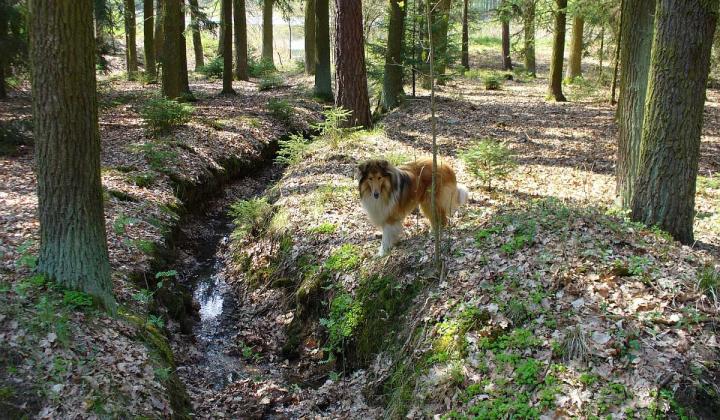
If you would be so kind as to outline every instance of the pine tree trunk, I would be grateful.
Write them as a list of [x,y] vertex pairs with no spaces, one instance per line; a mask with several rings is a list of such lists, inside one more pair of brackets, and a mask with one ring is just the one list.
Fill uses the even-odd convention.
[[191,19],[192,36],[195,66],[195,71],[199,71],[204,65],[204,55],[199,20],[198,16],[200,11],[199,7],[198,0],[189,0],[190,13]]
[[233,68],[232,45],[233,41],[232,34],[232,0],[221,0],[221,12],[223,17],[222,22],[224,22],[223,26],[219,29],[224,33],[223,56],[223,83],[222,94],[236,94],[232,87],[233,75]]
[[234,0],[233,7],[234,36],[235,48],[235,75],[238,80],[249,80],[248,67],[248,61],[247,30],[246,17],[245,0]]
[[316,24],[315,19],[315,0],[306,0],[305,5],[305,19],[304,24],[305,36],[304,40],[305,54],[305,73],[309,75],[315,75],[316,52],[315,48],[316,44],[315,35],[315,28]]
[[[0,55],[0,100],[7,98],[6,81],[5,82],[6,74],[6,63],[1,53]],[[7,36],[9,27],[9,18],[7,14],[0,10],[0,45],[4,45],[6,41]]]
[[461,61],[461,65],[466,69],[470,69],[469,62],[469,35],[468,20],[469,0],[463,0],[462,25],[462,32]]
[[684,244],[693,244],[693,231],[694,209],[701,130],[713,35],[715,31],[719,0],[658,0],[656,4],[656,17],[645,113],[640,149],[639,168],[632,201],[632,218],[649,226],[658,226]]
[[335,46],[337,93],[335,105],[353,112],[347,123],[351,126],[371,127],[371,123],[364,52],[363,21],[361,2],[354,0],[336,0],[336,29]]
[[448,40],[449,18],[451,4],[451,0],[439,0],[436,7],[437,11],[433,16],[433,41],[436,75],[439,79],[437,84],[444,84],[443,76],[445,72],[448,62]]
[[162,94],[169,99],[182,100],[190,99],[191,94],[189,89],[187,71],[187,67],[186,44],[184,34],[184,23],[183,0],[163,0],[163,28],[164,38],[162,60]]
[[149,82],[156,82],[157,78],[157,74],[154,39],[154,7],[153,0],[144,0],[143,5],[143,11],[144,49],[146,80]]
[[124,18],[126,38],[126,67],[128,80],[135,80],[138,70],[136,39],[136,28],[135,5],[134,0],[125,0],[124,7]]
[[[510,36],[510,25],[509,27],[510,19],[509,12],[505,11],[501,17],[502,37],[502,57],[503,61],[502,66],[503,70],[510,71],[513,69],[510,47],[511,47]],[[502,5],[507,7],[507,1],[503,0]]]
[[273,4],[274,0],[263,0],[263,12],[262,17],[263,21],[262,34],[262,59],[272,63],[274,62],[273,53]]
[[620,60],[622,70],[620,76],[620,92],[617,112],[618,130],[618,144],[616,174],[616,189],[622,208],[630,208],[633,191],[633,185],[636,180],[643,124],[654,27],[655,0],[635,0],[623,2],[622,23],[620,30]]
[[223,54],[224,39],[224,35],[225,35],[222,29],[224,26],[223,17],[224,19],[222,12],[220,14],[220,18],[218,32],[218,43],[216,55],[217,57],[221,57]]
[[580,16],[575,16],[573,19],[573,24],[570,53],[568,69],[568,76],[570,80],[572,80],[578,77],[582,77],[582,67],[581,67],[583,47],[584,17]]
[[166,0],[156,0],[155,15],[155,23],[154,21],[155,29],[154,38],[155,54],[156,62],[162,63],[162,55],[164,43],[164,4]]
[[564,54],[565,37],[566,27],[566,18],[567,0],[555,0],[557,8],[555,12],[555,23],[553,49],[551,61],[549,93],[557,102],[564,102],[566,99],[562,91],[562,74]]
[[60,1],[30,0],[29,5],[30,13],[32,88],[36,161],[38,186],[38,213],[40,224],[40,244],[39,271],[65,287],[84,291],[96,297],[106,308],[113,310],[115,306],[113,295],[106,236],[100,168],[100,140],[97,111],[93,23],[93,2],[89,0]]
[[535,30],[536,0],[525,0],[524,4],[523,13],[524,45],[524,62],[526,70],[526,73],[536,77],[536,65],[535,42]]
[[398,106],[403,92],[403,72],[404,74],[402,54],[404,35],[405,6],[401,6],[401,0],[389,0],[389,18],[387,42],[387,46],[385,58],[385,69],[383,82],[382,101],[382,106],[384,110],[389,110]]
[[333,96],[331,75],[330,58],[329,11],[329,0],[315,0],[316,27],[315,32],[316,50],[315,81],[314,92],[315,96],[325,100],[332,100]]

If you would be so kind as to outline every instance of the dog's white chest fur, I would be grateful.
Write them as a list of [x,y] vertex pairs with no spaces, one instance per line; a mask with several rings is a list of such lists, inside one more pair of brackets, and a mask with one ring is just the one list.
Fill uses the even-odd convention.
[[388,217],[394,209],[396,205],[396,201],[394,197],[386,202],[381,198],[376,199],[369,194],[362,198],[361,201],[362,206],[367,214],[372,224],[378,227],[381,227],[385,224]]

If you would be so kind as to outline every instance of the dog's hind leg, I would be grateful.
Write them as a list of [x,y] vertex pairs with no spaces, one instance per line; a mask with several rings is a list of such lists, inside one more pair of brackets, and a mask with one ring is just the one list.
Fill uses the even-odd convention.
[[383,230],[382,241],[379,250],[378,255],[381,256],[387,255],[392,247],[395,245],[399,237],[403,230],[402,222],[394,224],[387,224],[383,226]]

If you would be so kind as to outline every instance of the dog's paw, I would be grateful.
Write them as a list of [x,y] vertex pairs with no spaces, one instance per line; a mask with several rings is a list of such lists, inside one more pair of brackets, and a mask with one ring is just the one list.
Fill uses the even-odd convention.
[[389,253],[389,249],[387,249],[382,245],[381,245],[378,250],[377,256],[379,257],[383,257],[385,256]]

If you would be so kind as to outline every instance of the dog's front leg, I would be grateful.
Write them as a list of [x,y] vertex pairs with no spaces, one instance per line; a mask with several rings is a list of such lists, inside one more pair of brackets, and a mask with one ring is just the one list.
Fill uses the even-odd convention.
[[383,226],[383,230],[382,241],[379,250],[378,255],[383,256],[387,255],[392,247],[394,246],[402,232],[402,223],[396,224],[387,224]]

